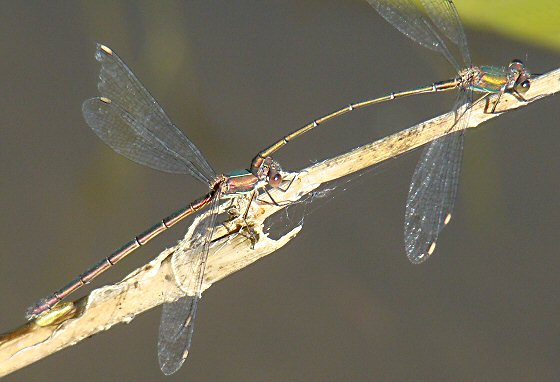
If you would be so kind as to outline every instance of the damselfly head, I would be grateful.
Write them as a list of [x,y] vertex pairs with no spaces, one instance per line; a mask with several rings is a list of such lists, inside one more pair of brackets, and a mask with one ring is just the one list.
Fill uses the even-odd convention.
[[530,80],[531,74],[526,68],[523,62],[519,59],[515,59],[510,62],[509,67],[510,72],[511,72],[515,79],[514,88],[518,93],[525,93],[529,90],[530,86]]
[[274,188],[276,188],[280,186],[282,182],[281,167],[278,162],[274,161],[271,157],[267,157],[257,162],[252,162],[255,163],[259,166],[255,169],[253,169],[253,172],[260,181],[265,181],[269,185]]
[[276,188],[281,185],[283,179],[281,173],[282,169],[278,162],[274,161],[270,156],[264,159],[263,165],[267,168],[263,170],[266,175],[266,180],[269,186]]

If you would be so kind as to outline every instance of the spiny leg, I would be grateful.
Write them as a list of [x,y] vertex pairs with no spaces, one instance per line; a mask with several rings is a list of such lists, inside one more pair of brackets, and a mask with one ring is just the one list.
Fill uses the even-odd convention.
[[518,101],[522,102],[527,103],[528,101],[520,92],[515,89],[514,88],[511,92],[511,93]]
[[289,182],[285,189],[284,189],[281,187],[277,187],[278,190],[284,193],[288,191],[292,184],[295,180],[299,174],[299,171],[298,174],[294,175],[290,181]]
[[250,226],[247,220],[247,217],[252,203],[255,198],[255,194],[257,193],[257,190],[254,190],[251,194],[247,207],[244,213],[241,217],[249,234],[249,238],[251,241],[251,248],[254,249],[254,247],[258,239],[254,232],[254,231]]
[[[278,207],[282,207],[287,206],[293,203],[292,201],[286,200],[288,201],[277,202],[273,197],[269,191],[265,188],[264,190],[271,202],[261,199],[257,199],[259,202],[270,205],[270,204],[274,205]],[[283,192],[285,192],[288,190],[281,190],[278,188],[276,188]]]
[[497,99],[493,106],[491,111],[490,114],[494,114],[497,106],[499,103],[502,96],[505,92],[506,91],[505,87],[502,87],[499,92],[498,95]]
[[235,199],[233,198],[231,198],[229,204],[229,205],[224,208],[225,212],[232,216],[236,215],[238,211],[235,205]]
[[[267,188],[263,188],[265,192],[268,196],[271,201],[271,202],[266,201],[262,199],[257,199],[259,202],[267,204],[272,204],[279,207],[286,206],[292,204],[292,202],[290,201],[278,202],[274,199],[270,193]],[[278,190],[283,193],[287,192],[295,180],[297,176],[296,174],[289,182],[285,189],[284,190],[281,186],[274,189]]]
[[491,114],[495,113],[497,106],[498,105],[503,94],[507,92],[513,96],[520,102],[528,102],[528,100],[524,98],[522,94],[514,87],[508,88],[504,85],[500,90],[498,94],[498,97],[492,108],[491,113]]

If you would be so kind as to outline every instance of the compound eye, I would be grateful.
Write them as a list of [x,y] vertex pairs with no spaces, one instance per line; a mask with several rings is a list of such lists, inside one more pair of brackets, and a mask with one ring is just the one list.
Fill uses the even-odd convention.
[[517,90],[518,92],[523,93],[527,92],[529,90],[530,86],[530,82],[529,80],[525,80],[518,85]]
[[271,171],[271,175],[268,180],[268,183],[271,187],[276,188],[280,186],[282,182],[282,175],[274,171]]
[[514,70],[521,71],[525,70],[525,66],[523,62],[521,60],[515,59],[511,61],[509,65],[509,68]]

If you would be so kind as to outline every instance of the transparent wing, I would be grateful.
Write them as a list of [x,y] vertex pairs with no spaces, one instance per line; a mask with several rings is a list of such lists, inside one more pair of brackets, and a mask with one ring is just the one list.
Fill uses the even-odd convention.
[[82,108],[85,121],[101,139],[118,153],[138,163],[163,171],[174,173],[187,173],[208,184],[217,176],[198,148],[172,123],[161,107],[119,57],[110,49],[98,43],[95,57],[101,64],[98,87],[102,97],[86,100]]
[[414,41],[423,46],[438,52],[444,56],[454,67],[458,71],[462,69],[447,47],[445,43],[427,18],[423,14],[422,10],[418,7],[414,0],[367,0],[370,5],[377,10],[378,13],[402,33]]
[[198,304],[200,298],[197,296],[185,296],[172,303],[167,303],[163,305],[162,317],[160,324],[158,344],[158,353],[160,368],[165,375],[170,375],[174,373],[181,367],[187,356],[191,344]]
[[456,114],[454,126],[458,131],[442,137],[430,143],[424,150],[413,175],[405,209],[405,216],[404,233],[406,254],[411,262],[417,264],[423,262],[434,252],[439,233],[449,223],[456,198],[458,184],[463,152],[464,129],[468,124],[472,91],[462,91],[459,96],[454,108]]
[[185,285],[192,291],[195,292],[194,296],[185,296],[172,303],[164,304],[160,323],[158,345],[158,357],[161,370],[166,376],[175,373],[181,366],[188,355],[194,330],[194,323],[201,294],[208,254],[217,216],[217,210],[221,196],[218,191],[211,203],[209,216],[200,228],[204,233],[202,248],[190,262],[191,266],[190,279],[185,281]]
[[463,59],[464,66],[467,67],[472,64],[468,47],[466,35],[456,8],[454,4],[451,0],[420,0],[424,6],[427,13],[432,21],[445,36],[451,41],[458,46]]

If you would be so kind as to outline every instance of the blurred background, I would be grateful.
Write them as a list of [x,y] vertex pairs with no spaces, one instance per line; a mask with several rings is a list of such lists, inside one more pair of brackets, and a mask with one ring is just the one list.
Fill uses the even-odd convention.
[[[11,381],[117,381],[130,380],[173,381],[486,380],[501,381],[556,380],[560,379],[559,224],[558,96],[507,114],[467,133],[464,162],[454,220],[440,237],[435,256],[419,267],[408,262],[403,247],[404,204],[419,151],[397,158],[367,174],[306,218],[303,232],[286,247],[210,288],[202,299],[190,356],[177,374],[164,378],[157,363],[156,346],[160,309],[155,309],[6,377]],[[164,174],[133,163],[114,153],[93,134],[81,117],[81,101],[95,95],[99,65],[93,58],[96,42],[105,43],[118,53],[162,105],[172,120],[197,144],[218,172],[247,167],[256,152],[290,131],[349,103],[448,78],[455,74],[444,58],[411,42],[381,18],[365,1],[120,1],[0,2],[1,87],[3,95],[0,107],[1,219],[0,332],[23,325],[25,309],[167,214],[206,192],[205,186],[186,176]],[[506,65],[513,58],[524,59],[531,70],[542,73],[558,67],[560,47],[560,7],[556,1],[513,1],[456,1],[465,22],[474,64]],[[285,168],[298,169],[408,127],[452,108],[454,93],[416,97],[352,113],[305,136],[276,155]],[[185,228],[183,223],[121,263],[93,285],[116,282],[181,237]]]

